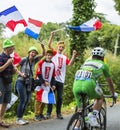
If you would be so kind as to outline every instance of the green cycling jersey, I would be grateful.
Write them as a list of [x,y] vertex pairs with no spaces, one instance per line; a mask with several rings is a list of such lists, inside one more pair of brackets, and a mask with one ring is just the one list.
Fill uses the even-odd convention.
[[81,80],[94,79],[96,80],[97,78],[103,74],[104,74],[105,77],[110,77],[110,74],[108,65],[103,62],[104,61],[98,60],[87,60],[76,73],[75,75],[75,79]]
[[110,77],[110,74],[108,65],[103,62],[104,61],[98,60],[93,59],[91,60],[87,60],[76,73],[75,75],[75,79],[73,85],[73,93],[75,97],[76,102],[78,107],[80,107],[81,102],[80,102],[79,98],[79,94],[80,92],[85,93],[87,94],[89,98],[94,99],[98,98],[101,96],[96,92],[95,87],[96,89],[96,79],[97,81],[99,77],[103,75],[107,78]]

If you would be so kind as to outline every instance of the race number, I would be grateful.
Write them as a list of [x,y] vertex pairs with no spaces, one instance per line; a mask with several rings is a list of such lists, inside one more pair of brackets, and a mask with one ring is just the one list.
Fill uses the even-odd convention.
[[78,70],[75,75],[75,79],[87,79],[91,78],[92,74],[92,72],[85,70]]

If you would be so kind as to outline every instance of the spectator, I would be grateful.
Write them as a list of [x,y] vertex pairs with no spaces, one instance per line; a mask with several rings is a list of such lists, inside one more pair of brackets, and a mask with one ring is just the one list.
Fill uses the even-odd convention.
[[[52,41],[54,36],[55,36],[55,32],[52,32],[48,43],[48,47],[53,50],[54,54],[53,58],[52,59],[53,63],[54,61],[55,67],[55,73],[56,77],[55,75],[56,85],[56,90],[55,90],[57,93],[57,97],[56,110],[57,118],[59,119],[63,119],[63,117],[61,113],[62,100],[63,90],[64,83],[65,79],[66,69],[66,65],[70,65],[68,66],[72,65],[73,62],[76,55],[76,51],[74,49],[73,54],[71,60],[69,60],[67,56],[63,54],[62,54],[65,47],[64,41],[59,41],[57,45],[58,45],[57,50],[56,52],[51,46]],[[52,110],[52,106],[53,105],[49,104],[47,109],[47,113],[46,118],[50,118],[50,117]]]
[[38,52],[38,49],[37,48],[33,46],[29,48],[28,52],[28,56],[23,58],[20,63],[16,65],[17,67],[20,66],[20,72],[21,72],[18,76],[15,87],[17,94],[18,92],[19,99],[19,103],[17,109],[17,117],[16,124],[23,125],[28,123],[28,121],[23,120],[23,115],[28,104],[31,97],[32,91],[32,81],[34,68],[36,63],[45,55],[45,51],[44,46],[45,45],[41,44],[42,50],[43,51],[41,55],[37,56]]
[[[45,59],[39,62],[36,73],[36,78],[39,79],[39,80],[41,84],[41,86],[45,86],[47,87],[51,86],[51,89],[54,90],[55,88],[55,66],[53,62],[51,60],[53,56],[53,51],[51,50],[47,50],[46,54]],[[46,118],[44,116],[43,114],[43,112],[45,105],[45,103],[43,103],[37,100],[37,97],[42,95],[39,95],[39,92],[42,90],[40,89],[36,91],[36,95],[35,106],[35,120],[38,121],[39,121]],[[40,87],[39,85],[38,87]]]
[[3,121],[3,118],[6,111],[7,104],[10,103],[11,99],[12,87],[11,82],[12,84],[12,78],[13,74],[17,71],[16,70],[13,64],[12,65],[13,60],[10,56],[11,52],[12,54],[14,49],[14,43],[9,39],[7,39],[3,41],[3,51],[0,55],[0,126],[3,127],[9,127],[9,124],[5,124]]

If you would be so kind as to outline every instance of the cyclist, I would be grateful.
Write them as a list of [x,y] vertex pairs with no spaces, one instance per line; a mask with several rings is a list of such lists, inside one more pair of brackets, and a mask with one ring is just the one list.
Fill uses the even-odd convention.
[[[108,83],[110,91],[113,96],[114,99],[117,98],[117,93],[115,93],[114,89],[113,82],[110,76],[109,68],[106,63],[102,62],[104,61],[105,51],[104,49],[100,47],[97,47],[92,50],[92,59],[86,60],[79,70],[77,71],[75,75],[75,79],[73,85],[73,93],[75,97],[76,103],[79,111],[80,109],[80,104],[81,104],[79,100],[79,94],[80,92],[85,93],[87,94],[89,98],[94,99],[95,99],[95,102],[93,108],[93,112],[91,116],[89,117],[88,115],[88,121],[91,125],[92,126],[99,126],[99,123],[97,121],[98,114],[100,109],[101,109],[103,101],[102,91],[100,87],[96,87],[96,80],[103,74],[106,78],[106,80]],[[79,130],[77,127],[75,130]]]

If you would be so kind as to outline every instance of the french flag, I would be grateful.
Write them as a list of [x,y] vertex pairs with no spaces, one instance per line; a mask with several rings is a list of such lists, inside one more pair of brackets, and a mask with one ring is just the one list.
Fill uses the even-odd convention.
[[98,19],[94,18],[84,23],[79,26],[75,26],[67,25],[66,27],[75,31],[89,32],[100,29],[102,26],[102,24]]
[[[44,88],[40,88],[40,89],[36,91],[36,100],[40,102],[42,102],[48,104],[56,104],[56,102],[55,95],[53,91],[49,91],[49,89]],[[38,85],[38,87],[39,87],[39,86]]]
[[24,20],[22,16],[18,10],[15,6],[13,6],[1,12],[0,13],[0,19],[1,23],[2,23],[12,31],[14,32],[16,25],[19,24],[19,23],[24,25],[24,27],[28,25],[27,24],[25,20]]
[[12,57],[14,59],[13,62],[14,65],[18,64],[18,62],[19,64],[22,59],[16,52],[14,52],[9,56]]
[[40,30],[42,26],[43,22],[29,18],[28,21],[28,26],[25,30],[25,34],[26,34],[31,37],[37,40],[39,35]]

